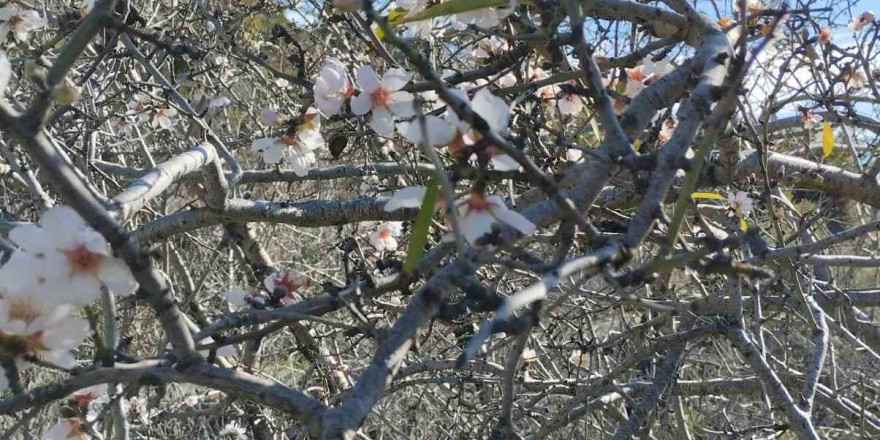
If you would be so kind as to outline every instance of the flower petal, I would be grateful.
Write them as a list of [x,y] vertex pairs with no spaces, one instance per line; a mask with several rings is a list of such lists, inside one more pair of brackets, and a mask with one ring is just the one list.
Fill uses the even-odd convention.
[[398,247],[398,241],[393,237],[388,237],[384,238],[385,249],[389,251],[396,251]]
[[411,74],[402,69],[397,68],[393,68],[386,71],[382,79],[382,87],[389,91],[397,91],[404,87],[411,79]]
[[384,136],[392,136],[394,131],[394,121],[391,113],[385,108],[377,108],[373,110],[373,114],[370,123],[371,128],[378,134]]
[[[47,278],[57,273],[58,269],[52,270],[45,258],[39,258],[33,254],[28,252],[15,252],[9,260],[0,269],[0,286],[2,286],[4,293],[22,293],[36,291],[42,291]],[[59,255],[54,252],[51,252],[52,255]]]
[[501,171],[516,171],[521,168],[519,163],[512,157],[506,154],[502,154],[500,155],[496,155],[491,158],[491,163],[496,170]]
[[79,231],[74,240],[77,245],[80,245],[90,252],[101,255],[107,256],[111,255],[109,246],[104,237],[97,232],[89,228],[87,228]]
[[63,249],[82,229],[86,227],[86,223],[78,213],[71,207],[64,205],[57,205],[44,213],[41,217],[40,223],[49,236],[49,239],[55,243],[56,247]]
[[287,149],[285,145],[278,143],[273,143],[272,145],[262,150],[262,156],[265,163],[270,164],[275,164],[280,162],[283,158],[285,150]]
[[335,66],[328,63],[323,67],[319,73],[319,76],[315,83],[316,88],[320,87],[324,90],[334,93],[340,92],[345,85],[345,70],[340,70]]
[[326,116],[332,116],[338,114],[340,111],[344,101],[341,96],[329,95],[322,95],[315,92],[315,102],[321,112]]
[[358,87],[359,86],[363,92],[370,94],[380,87],[381,81],[379,77],[372,66],[366,65],[359,68],[356,73]]
[[492,94],[489,90],[484,88],[477,92],[472,101],[472,109],[484,119],[486,120],[492,130],[501,134],[506,133],[509,117],[509,107],[504,100]]
[[412,186],[396,190],[384,207],[384,211],[391,212],[403,208],[417,208],[421,206],[426,193],[426,188],[422,186]]
[[415,103],[413,95],[408,92],[398,91],[391,94],[389,98],[389,108],[397,115],[403,117],[410,117],[416,115]]
[[98,276],[107,288],[119,295],[127,295],[133,292],[138,288],[138,284],[126,263],[123,260],[118,258],[109,257],[104,259],[100,267]]
[[273,292],[274,292],[276,286],[275,282],[275,278],[280,275],[276,272],[274,272],[268,276],[264,279],[264,286],[268,292],[272,293]]
[[228,291],[224,294],[228,302],[233,305],[238,305],[247,304],[245,299],[248,295],[248,292],[244,290],[240,289],[236,289]]
[[459,224],[463,235],[470,244],[476,246],[476,241],[485,235],[491,233],[494,218],[488,212],[482,211],[470,213],[460,220]]
[[35,225],[24,225],[12,229],[9,234],[9,238],[16,244],[26,251],[37,253],[43,253],[52,250],[54,247],[49,238],[45,230]]
[[295,174],[300,177],[304,177],[307,175],[310,168],[315,162],[315,157],[313,153],[309,152],[305,153],[298,149],[296,150],[292,150],[289,159],[290,164]]
[[561,114],[568,115],[574,115],[580,113],[582,109],[582,103],[579,97],[572,95],[561,98],[557,102],[557,106]]
[[361,92],[360,94],[352,98],[351,102],[351,106],[352,112],[356,115],[361,116],[366,114],[370,112],[372,108],[372,99],[370,95],[366,92]]
[[504,206],[496,206],[492,210],[492,215],[500,221],[516,229],[525,235],[529,235],[535,232],[536,226],[530,221],[519,213]]
[[68,318],[58,322],[53,328],[46,330],[40,341],[50,350],[70,350],[78,347],[89,335],[89,325],[86,320],[74,318]]
[[410,122],[400,124],[399,129],[404,138],[413,143],[419,145],[425,143],[425,139],[424,134],[427,133],[427,143],[432,146],[440,146],[445,145],[451,142],[456,134],[456,130],[446,121],[436,116],[430,115],[424,116],[425,122],[424,130],[418,118]]

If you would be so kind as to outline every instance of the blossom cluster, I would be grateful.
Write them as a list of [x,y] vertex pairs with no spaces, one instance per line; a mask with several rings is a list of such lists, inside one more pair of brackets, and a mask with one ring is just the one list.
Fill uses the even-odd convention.
[[[75,363],[71,351],[79,346],[88,336],[88,322],[73,315],[77,308],[90,303],[100,296],[103,287],[118,294],[128,295],[139,286],[125,262],[113,256],[107,241],[97,232],[89,227],[76,211],[69,207],[58,205],[44,212],[39,225],[25,225],[14,228],[8,236],[19,248],[0,269],[0,343],[6,352],[12,354],[20,368],[25,367],[24,359],[28,356],[38,356],[44,360],[65,368],[73,367]],[[0,382],[4,388],[8,385],[4,375]]]
[[268,306],[293,304],[303,299],[303,294],[311,283],[309,279],[294,269],[283,269],[270,274],[264,279],[262,289],[234,289],[226,293],[226,298],[232,310],[242,310],[252,308],[264,308]]
[[[315,108],[308,108],[295,127],[278,137],[261,138],[253,141],[252,149],[259,151],[267,164],[290,163],[297,175],[304,176],[316,161],[315,151],[324,146],[319,119],[345,114],[346,109],[350,109],[352,115],[368,118],[368,125],[379,136],[392,139],[396,134],[409,143],[430,148],[445,148],[453,159],[474,160],[500,171],[521,171],[521,164],[498,145],[484,141],[485,130],[476,130],[470,121],[465,121],[450,107],[435,106],[423,110],[422,103],[440,103],[436,92],[427,92],[420,98],[405,89],[414,76],[402,68],[390,68],[380,75],[373,66],[364,65],[357,68],[352,78],[347,67],[337,58],[328,56],[314,81],[313,93]],[[476,189],[456,205],[462,234],[473,246],[498,222],[510,225],[524,234],[532,234],[535,226],[508,207],[502,198],[486,194],[484,189]],[[493,135],[507,137],[512,109],[502,97],[490,90],[491,83],[478,83],[460,88],[448,86],[445,91],[468,105],[475,115],[484,121]],[[552,83],[538,87],[534,94],[541,103],[554,106],[562,115],[577,115],[584,109],[580,96],[572,92],[577,86],[570,81],[567,88]],[[646,58],[639,67],[627,70],[626,96],[634,96],[644,87],[662,76],[669,68],[669,60],[664,58],[656,61]],[[378,252],[393,252],[397,250],[402,228],[393,223],[382,223],[369,237],[369,241]],[[468,55],[477,63],[483,63],[507,50],[508,46],[504,40],[493,36],[478,43]],[[420,206],[425,188],[407,188],[399,192],[385,205],[388,211],[406,207],[415,208]],[[280,125],[286,118],[280,109],[265,109],[261,115],[261,122],[267,126]],[[538,66],[531,66],[528,78],[532,83],[547,80],[550,76]],[[508,72],[493,85],[510,86],[517,81],[512,73]],[[665,140],[674,124],[671,119],[660,133]],[[455,72],[443,72],[442,77],[447,78]]]
[[[100,296],[104,288],[118,294],[127,295],[134,291],[138,285],[126,263],[122,260],[113,256],[109,245],[102,235],[89,227],[76,211],[67,206],[59,205],[45,211],[38,224],[21,225],[10,231],[9,238],[19,248],[0,269],[0,344],[3,352],[12,357],[18,370],[28,367],[26,360],[32,356],[63,368],[75,367],[75,359],[72,353],[89,335],[89,323],[75,316],[77,309],[92,302]],[[64,417],[60,422],[45,432],[43,439],[66,438],[89,438],[82,430],[82,421],[76,417]],[[83,390],[72,395],[78,407],[85,408],[92,398],[91,390]],[[10,371],[0,376],[0,388],[7,388]]]

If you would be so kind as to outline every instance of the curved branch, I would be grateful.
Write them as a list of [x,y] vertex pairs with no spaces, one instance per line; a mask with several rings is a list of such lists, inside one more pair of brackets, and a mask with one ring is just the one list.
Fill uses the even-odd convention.
[[173,157],[167,161],[160,164],[130,184],[127,189],[112,199],[119,204],[118,208],[123,221],[130,219],[134,214],[153,198],[161,194],[172,184],[184,176],[197,170],[217,159],[215,148],[209,144],[202,144],[193,149]]

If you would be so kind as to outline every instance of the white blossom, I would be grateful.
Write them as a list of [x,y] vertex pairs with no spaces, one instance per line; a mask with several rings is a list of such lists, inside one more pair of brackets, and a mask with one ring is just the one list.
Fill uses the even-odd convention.
[[173,126],[174,121],[172,119],[177,115],[177,111],[173,107],[161,106],[157,105],[149,95],[143,94],[135,94],[127,104],[126,116],[136,117],[142,122],[149,122],[153,128],[159,127],[169,129]]
[[739,191],[733,192],[731,191],[727,193],[727,201],[731,211],[740,217],[745,217],[754,209],[754,202],[745,191]]
[[586,361],[587,353],[580,350],[576,350],[571,353],[568,359],[571,364],[577,367],[585,367]]
[[242,440],[247,440],[247,430],[234,421],[230,421],[230,422],[226,424],[219,434],[226,437],[231,437]]
[[516,77],[512,72],[508,72],[496,80],[496,84],[502,88],[507,88],[516,85],[517,81]]
[[470,58],[480,63],[484,62],[493,57],[503,54],[509,47],[507,41],[496,36],[492,36],[492,37],[480,40],[477,44],[472,46],[468,54]]
[[302,300],[301,292],[310,285],[310,280],[295,270],[291,269],[286,269],[279,272],[275,272],[271,274],[264,279],[264,287],[273,295],[278,294],[282,295],[281,302],[287,304]]
[[625,69],[627,76],[627,81],[625,93],[623,94],[631,98],[635,97],[645,86],[658,79],[667,73],[670,67],[668,58],[663,58],[655,62],[649,57],[645,57],[640,65],[632,69]]
[[580,96],[573,93],[562,93],[557,99],[557,107],[562,115],[575,115],[581,113],[583,106]]
[[[482,117],[487,123],[493,132],[503,135],[507,134],[509,121],[510,109],[506,102],[502,99],[494,95],[486,89],[481,89],[475,95],[471,104],[473,111]],[[504,153],[494,145],[487,147],[492,155],[490,162],[496,170],[503,171],[514,171],[520,169],[520,165],[510,156]],[[477,135],[473,135],[475,140],[479,137]]]
[[49,22],[36,11],[32,10],[22,10],[12,7],[0,8],[0,18],[3,22],[0,26],[0,42],[4,42],[7,40],[9,33],[13,34],[18,42],[26,42],[28,38],[28,34],[32,31],[46,26]]
[[150,419],[160,414],[162,412],[158,408],[152,407],[148,398],[140,396],[135,396],[129,400],[129,411],[135,414],[142,425],[148,423]]
[[310,107],[299,126],[295,135],[285,134],[278,138],[265,138],[257,139],[252,142],[252,149],[261,152],[264,162],[268,164],[280,163],[284,158],[291,166],[294,172],[299,176],[306,176],[309,170],[316,162],[316,156],[314,151],[325,146],[325,142],[320,131],[320,121],[318,111]]
[[357,70],[357,84],[361,89],[361,93],[352,99],[351,105],[353,113],[359,116],[372,112],[370,125],[375,132],[383,136],[392,136],[394,129],[392,113],[402,117],[410,117],[415,115],[413,95],[408,92],[399,90],[409,82],[411,75],[403,70],[395,68],[389,70],[382,76],[381,80],[371,66],[363,66]]
[[46,360],[65,368],[75,367],[75,361],[70,351],[78,347],[89,335],[89,326],[87,321],[70,316],[74,309],[72,305],[45,301],[32,292],[20,293],[4,291],[0,300],[0,344],[6,352],[18,359],[27,354],[37,355]]
[[854,32],[858,32],[862,29],[867,25],[873,23],[875,16],[874,12],[869,10],[864,12],[853,18],[852,22],[848,24],[847,28]]
[[859,89],[865,87],[867,84],[867,79],[865,75],[862,70],[854,67],[849,67],[842,73],[842,77],[846,86],[855,89]]
[[332,57],[328,57],[325,62],[316,79],[313,89],[316,104],[319,110],[326,116],[334,115],[339,113],[345,100],[353,94],[354,90],[348,78],[348,75],[344,66],[337,58]]
[[[778,2],[778,0],[770,5],[766,5],[759,0],[746,0],[745,2],[746,10],[749,14],[753,15],[758,13],[766,9],[770,8],[774,8]],[[739,0],[733,0],[732,8],[733,12],[738,15],[741,10],[740,7]]]
[[371,245],[379,251],[395,251],[398,247],[398,242],[396,238],[402,234],[402,222],[386,222],[379,225],[376,230],[369,234],[369,240]]
[[107,384],[99,384],[75,391],[67,399],[74,401],[77,406],[84,408],[90,404],[108,397],[108,388]]
[[152,115],[151,126],[154,128],[160,127],[166,129],[171,129],[174,122],[172,119],[177,115],[177,111],[172,107],[155,107],[152,111]]
[[566,160],[572,162],[578,162],[583,158],[584,154],[583,150],[578,149],[574,148],[570,148],[566,150]]
[[493,153],[490,162],[495,170],[500,171],[516,171],[521,169],[520,164],[511,156],[500,152],[500,150],[490,147],[490,151]]
[[38,285],[53,287],[44,293],[49,297],[58,301],[78,303],[89,303],[98,296],[102,284],[118,294],[129,294],[137,288],[137,284],[130,270],[123,260],[112,256],[108,243],[99,233],[88,227],[76,211],[64,205],[58,205],[43,213],[39,225],[25,225],[14,228],[9,235],[10,239],[22,248],[0,270],[0,284],[14,290],[18,287]]
[[111,124],[112,127],[116,130],[118,135],[122,135],[127,136],[131,135],[134,128],[135,124],[129,117],[125,116],[120,116],[122,117],[115,118]]
[[[544,102],[546,103],[554,99],[558,91],[558,87],[554,84],[541,86],[533,93]],[[550,75],[542,68],[535,66],[530,69],[529,74],[527,78],[530,83],[538,82],[547,79]]]
[[[363,196],[374,195],[378,192],[377,188],[381,182],[378,176],[374,175],[368,175],[364,177],[359,186],[359,194]],[[390,193],[385,194],[390,196]]]
[[194,407],[199,404],[201,400],[201,396],[199,395],[189,395],[184,398],[184,404],[189,407]]
[[670,117],[661,122],[661,128],[659,131],[657,136],[658,140],[657,139],[658,146],[662,146],[667,141],[671,138],[677,126],[677,122],[674,117]]
[[499,134],[503,135],[507,133],[509,120],[510,108],[504,100],[496,96],[486,89],[482,89],[475,94],[471,104],[473,111],[482,117],[493,131]]
[[800,107],[798,110],[800,115],[801,121],[804,129],[809,130],[815,127],[819,123],[823,121],[823,118],[819,115],[814,114],[808,109],[804,107]]
[[143,94],[135,94],[130,101],[126,104],[127,108],[126,115],[128,116],[137,117],[142,122],[149,122],[152,117],[153,100],[149,95]]
[[494,195],[487,196],[477,191],[470,193],[464,201],[459,204],[458,213],[461,232],[470,244],[475,245],[477,240],[492,231],[492,225],[497,221],[508,225],[525,235],[533,234],[536,228],[533,223],[517,212],[509,209],[502,198]]
[[265,138],[257,139],[252,142],[252,149],[261,153],[264,162],[268,164],[275,164],[281,162],[288,147],[293,144],[292,137],[286,135],[281,138]]

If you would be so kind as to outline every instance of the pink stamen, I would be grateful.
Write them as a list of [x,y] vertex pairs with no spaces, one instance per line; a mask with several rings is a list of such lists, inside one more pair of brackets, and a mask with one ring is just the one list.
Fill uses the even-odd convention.
[[390,96],[387,90],[380,86],[371,95],[371,99],[374,107],[387,107]]
[[97,275],[104,257],[103,255],[89,251],[84,245],[81,244],[74,248],[63,252],[67,258],[68,265],[72,274],[80,274]]

